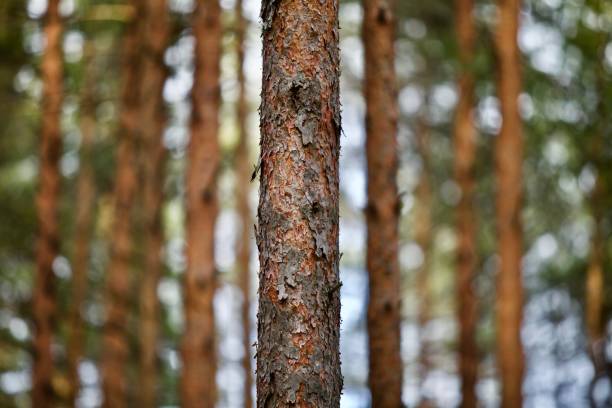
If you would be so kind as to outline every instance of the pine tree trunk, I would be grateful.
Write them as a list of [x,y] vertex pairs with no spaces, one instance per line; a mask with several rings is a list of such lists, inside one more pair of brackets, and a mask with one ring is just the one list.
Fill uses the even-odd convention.
[[243,4],[242,0],[237,0],[235,8],[236,24],[237,60],[237,75],[239,90],[237,105],[237,120],[239,135],[239,141],[236,151],[236,162],[237,184],[236,192],[237,208],[241,226],[237,246],[239,277],[239,284],[242,294],[242,306],[241,313],[243,333],[243,357],[242,364],[245,377],[244,386],[244,408],[251,408],[253,404],[251,392],[252,388],[252,374],[250,332],[251,328],[250,315],[250,292],[251,288],[250,277],[250,243],[252,219],[249,204],[249,181],[250,175],[248,134],[247,129],[248,106],[246,90],[246,83],[244,71],[244,54],[246,37],[247,23],[242,10]]
[[416,275],[416,289],[418,300],[418,311],[417,322],[419,329],[419,340],[420,346],[418,376],[420,393],[421,398],[418,407],[425,408],[432,406],[432,402],[424,396],[424,384],[431,369],[430,346],[425,336],[426,328],[431,318],[432,299],[431,276],[431,262],[433,246],[433,233],[432,216],[433,196],[431,182],[431,176],[429,138],[429,130],[423,114],[417,121],[416,138],[417,149],[422,161],[422,168],[419,182],[416,189],[416,200],[414,210],[414,239],[423,252],[423,262]]
[[143,7],[143,39],[144,55],[141,75],[144,86],[141,87],[140,135],[143,149],[143,184],[144,242],[144,268],[140,285],[140,306],[139,331],[140,351],[139,372],[140,386],[138,395],[140,407],[153,407],[157,405],[156,391],[158,380],[158,368],[157,349],[159,334],[159,303],[157,295],[157,288],[163,269],[162,252],[164,240],[161,214],[163,197],[165,158],[165,151],[163,143],[163,135],[166,122],[166,114],[163,96],[163,90],[168,71],[164,63],[164,56],[169,36],[169,21],[166,0],[148,0]]
[[261,119],[260,198],[258,210],[257,241],[260,259],[257,364],[257,407],[339,407],[342,384],[339,350],[340,310],[339,252],[338,241],[339,219],[339,190],[338,167],[340,137],[338,1],[296,0],[279,1],[264,0],[262,4],[263,36],[263,73]]
[[475,23],[472,15],[474,7],[473,0],[456,0],[456,27],[459,49],[460,71],[458,81],[459,97],[454,126],[454,177],[462,194],[456,210],[456,233],[458,240],[456,256],[456,284],[457,318],[459,325],[458,365],[461,384],[462,408],[475,408],[477,404],[476,387],[478,364],[478,357],[476,341],[477,309],[477,301],[474,286],[477,262],[476,237],[476,222],[474,209],[476,132],[472,114],[474,101],[474,80],[470,65],[473,63],[475,39]]
[[214,407],[216,399],[216,352],[213,301],[216,285],[216,273],[214,257],[214,239],[215,223],[218,210],[216,182],[220,159],[218,136],[220,100],[220,67],[222,30],[220,5],[217,0],[199,0],[194,11],[193,28],[195,39],[195,74],[192,97],[191,139],[189,149],[189,161],[187,173],[187,268],[184,292],[185,296],[185,331],[182,348],[183,366],[183,376],[181,385],[182,403],[184,407]]
[[106,321],[103,329],[101,367],[103,406],[110,408],[119,408],[127,406],[128,389],[126,368],[129,357],[128,321],[131,299],[130,287],[133,271],[131,265],[133,254],[133,231],[131,218],[137,186],[136,143],[139,120],[139,93],[141,76],[139,22],[141,7],[140,0],[132,0],[133,13],[123,40],[122,88],[118,148],[116,165],[113,224],[109,265],[107,269],[105,298],[106,308]]
[[96,189],[92,163],[92,150],[96,131],[95,96],[96,79],[95,74],[94,43],[88,39],[84,47],[84,53],[85,77],[82,92],[80,110],[80,129],[81,135],[79,175],[77,181],[77,193],[71,295],[69,315],[69,340],[67,353],[68,379],[70,386],[70,405],[75,407],[80,385],[78,367],[83,354],[84,342],[84,325],[82,315],[87,292],[90,248],[93,228]]
[[45,46],[41,68],[43,87],[43,95],[38,193],[36,199],[36,203],[39,232],[36,251],[36,271],[33,296],[34,339],[33,343],[34,353],[32,376],[32,405],[38,408],[53,405],[54,395],[52,380],[54,366],[51,348],[55,321],[56,307],[54,273],[51,265],[59,252],[59,230],[58,207],[61,179],[58,165],[62,149],[60,118],[62,107],[63,86],[62,23],[58,8],[60,0],[48,0],[44,24]]
[[522,161],[523,151],[522,126],[518,103],[521,87],[520,58],[517,40],[520,6],[520,0],[499,0],[499,24],[496,41],[499,75],[498,89],[503,123],[495,147],[496,170],[498,191],[496,204],[499,254],[500,260],[497,281],[497,297],[496,302],[498,363],[502,386],[502,408],[522,407],[522,383],[524,367],[524,358],[520,335],[523,303],[523,293],[521,273],[522,245],[521,209],[522,205]]
[[374,407],[401,407],[402,372],[403,368],[400,352],[401,290],[398,256],[398,226],[399,204],[396,180],[398,163],[397,152],[397,125],[398,113],[396,83],[394,66],[395,0],[363,0],[364,13],[363,39],[365,50],[365,80],[364,87],[366,106],[366,123],[367,191],[368,203],[366,211],[367,233],[367,266],[369,278],[368,329],[369,341],[369,383]]

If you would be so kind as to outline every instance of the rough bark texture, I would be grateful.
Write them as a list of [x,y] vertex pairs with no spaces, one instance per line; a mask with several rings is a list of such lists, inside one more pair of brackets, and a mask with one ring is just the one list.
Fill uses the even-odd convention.
[[260,261],[257,362],[257,407],[339,407],[342,384],[339,353],[340,299],[338,231],[339,221],[339,190],[338,167],[340,137],[338,1],[298,0],[266,0],[262,2],[263,38],[263,75],[261,115],[261,169],[257,240]]
[[474,286],[477,264],[476,241],[476,223],[474,207],[476,138],[476,131],[472,115],[474,100],[474,80],[470,66],[474,58],[475,26],[473,15],[474,4],[472,0],[455,0],[456,14],[456,27],[459,49],[460,71],[458,81],[459,97],[454,126],[454,176],[461,193],[461,197],[456,209],[455,219],[457,240],[456,265],[456,283],[457,319],[459,324],[458,359],[458,366],[461,385],[461,408],[475,408],[477,404],[476,387],[478,364],[478,355],[475,335],[477,322],[477,302]]
[[164,241],[161,215],[163,197],[165,158],[165,151],[163,143],[163,134],[167,118],[163,97],[163,88],[168,73],[163,59],[169,36],[169,21],[166,0],[149,0],[144,3],[142,19],[143,23],[143,62],[141,75],[144,86],[141,87],[140,138],[142,142],[143,163],[144,264],[139,297],[140,304],[139,331],[140,350],[139,373],[140,386],[138,395],[139,407],[153,407],[157,405],[156,391],[158,376],[157,348],[159,333],[159,305],[157,289],[163,268],[162,251]]
[[367,192],[368,202],[366,210],[367,234],[367,265],[369,280],[368,327],[369,347],[369,382],[373,407],[401,407],[402,374],[403,368],[400,352],[401,288],[398,255],[398,226],[399,204],[396,179],[398,165],[397,150],[397,123],[398,113],[396,83],[394,66],[395,0],[363,0],[364,13],[363,30],[363,39],[365,50],[365,79],[364,88],[366,104],[366,122]]
[[76,400],[80,386],[78,371],[79,364],[82,357],[84,345],[84,326],[82,314],[87,293],[90,247],[93,229],[93,222],[96,190],[93,170],[91,162],[92,158],[92,150],[96,131],[95,98],[96,79],[95,75],[94,44],[90,41],[86,41],[84,49],[85,76],[82,92],[80,107],[80,128],[81,138],[79,168],[79,173],[77,181],[77,196],[75,222],[74,245],[72,268],[71,300],[69,314],[69,340],[67,353],[68,379],[70,386],[69,399],[71,406],[76,406]]
[[43,89],[39,173],[39,183],[36,204],[39,229],[36,253],[36,273],[33,293],[34,347],[32,378],[32,405],[38,408],[52,406],[54,397],[52,382],[54,364],[51,350],[56,310],[55,285],[52,264],[59,251],[59,233],[58,202],[61,180],[58,164],[62,148],[60,121],[62,106],[63,80],[63,57],[61,48],[62,36],[62,23],[58,8],[59,0],[49,0],[44,23],[44,31],[46,43],[41,66]]
[[422,161],[422,165],[420,179],[415,191],[416,199],[414,210],[414,239],[423,252],[423,262],[416,275],[416,289],[418,300],[418,312],[417,321],[419,329],[419,341],[420,345],[418,375],[420,397],[419,408],[429,408],[434,403],[423,394],[424,384],[432,367],[430,345],[425,335],[427,326],[431,318],[432,299],[431,276],[431,262],[433,246],[433,228],[432,217],[433,195],[431,183],[430,151],[429,146],[429,130],[423,113],[417,122],[416,138],[417,149]]
[[248,135],[247,128],[248,106],[244,68],[244,54],[246,37],[247,23],[242,10],[243,4],[242,0],[237,0],[235,4],[237,60],[237,75],[239,90],[237,105],[237,122],[239,134],[239,142],[235,153],[237,180],[236,196],[238,213],[240,218],[240,228],[237,245],[237,258],[239,278],[239,284],[242,294],[242,306],[241,313],[243,333],[243,355],[242,364],[245,377],[244,386],[244,408],[251,408],[253,404],[252,397],[252,373],[250,333],[251,329],[250,314],[250,293],[251,289],[250,274],[250,240],[252,232],[252,219],[249,204],[249,192],[250,172]]
[[518,99],[521,89],[520,56],[517,41],[517,35],[519,22],[520,0],[499,0],[498,30],[496,40],[499,73],[498,88],[503,123],[495,147],[497,186],[496,212],[497,216],[499,264],[497,283],[496,311],[497,315],[497,357],[502,386],[502,408],[513,408],[522,406],[522,383],[524,368],[524,358],[520,335],[523,303],[523,293],[521,273],[522,243],[521,209],[522,205],[522,167],[523,145],[522,126],[518,103]]
[[107,269],[105,297],[106,309],[106,321],[103,329],[101,367],[103,406],[111,408],[127,407],[127,362],[129,357],[128,328],[128,316],[130,308],[130,288],[132,273],[133,239],[131,218],[137,186],[135,145],[137,137],[139,113],[140,59],[139,50],[139,17],[141,10],[140,0],[131,0],[130,4],[133,8],[133,16],[129,23],[123,40],[122,83],[121,106],[116,165],[114,200],[114,214],[109,265]]
[[216,399],[216,373],[215,328],[213,301],[216,284],[216,272],[214,258],[214,240],[215,222],[218,210],[216,182],[220,159],[218,137],[220,98],[220,66],[222,30],[220,5],[217,0],[198,0],[193,18],[193,31],[195,38],[195,74],[192,97],[191,140],[190,140],[187,176],[187,257],[188,263],[184,290],[185,302],[185,332],[182,345],[183,375],[181,386],[182,403],[184,407],[214,407]]

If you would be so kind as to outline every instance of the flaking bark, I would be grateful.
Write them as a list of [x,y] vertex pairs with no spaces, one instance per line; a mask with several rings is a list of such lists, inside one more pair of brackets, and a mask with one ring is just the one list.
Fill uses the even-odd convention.
[[457,318],[459,325],[458,354],[458,366],[461,385],[461,408],[475,408],[477,404],[476,387],[478,364],[478,357],[476,341],[477,309],[477,301],[474,286],[477,263],[476,240],[476,220],[474,208],[475,179],[476,133],[472,112],[474,101],[474,79],[471,68],[474,57],[475,35],[475,24],[473,16],[474,0],[455,0],[456,18],[456,28],[459,50],[460,71],[458,79],[459,97],[454,126],[454,176],[461,193],[460,199],[455,212],[455,224],[457,240],[456,261],[456,284]]
[[243,334],[243,355],[242,363],[244,374],[244,408],[251,408],[253,404],[252,397],[252,373],[250,333],[251,329],[250,314],[250,292],[251,288],[250,275],[250,249],[252,229],[252,220],[249,202],[250,165],[249,160],[249,135],[247,131],[248,104],[246,90],[246,82],[244,70],[245,45],[247,28],[247,21],[243,14],[243,0],[237,0],[235,5],[236,31],[237,75],[239,90],[236,113],[239,136],[239,141],[235,155],[237,179],[236,195],[237,209],[240,219],[240,228],[237,245],[237,258],[239,278],[239,284],[242,294],[242,301],[241,314]]
[[144,261],[144,268],[140,285],[140,306],[139,327],[140,357],[139,376],[140,384],[138,399],[140,407],[153,407],[157,405],[156,391],[158,380],[158,370],[157,348],[159,337],[159,303],[157,295],[157,289],[163,269],[162,252],[164,240],[162,222],[162,212],[165,159],[165,149],[163,143],[163,134],[167,117],[163,97],[163,89],[167,74],[167,69],[164,63],[164,56],[169,36],[169,18],[166,0],[148,0],[143,7],[143,55],[142,78],[140,116],[140,138],[142,142],[143,164]]
[[127,362],[129,358],[128,327],[128,316],[130,308],[130,291],[133,272],[131,265],[133,253],[133,231],[131,219],[137,187],[136,144],[139,119],[139,92],[141,81],[140,37],[139,32],[140,28],[139,19],[142,5],[141,0],[130,0],[133,13],[127,25],[123,41],[121,109],[119,119],[118,145],[114,193],[114,208],[110,258],[107,270],[105,296],[106,319],[103,330],[102,341],[101,371],[103,399],[103,406],[110,408],[127,407],[128,401]]
[[216,399],[216,372],[215,327],[213,308],[213,300],[216,284],[214,253],[214,238],[215,222],[218,210],[216,182],[220,159],[218,136],[220,99],[220,67],[222,30],[219,0],[198,0],[193,17],[193,31],[195,38],[195,75],[192,96],[191,138],[188,152],[187,189],[187,269],[184,285],[185,311],[185,332],[182,345],[183,373],[181,384],[181,398],[184,407],[214,407]]
[[266,0],[262,2],[263,36],[263,74],[261,116],[261,167],[257,238],[260,259],[257,361],[257,407],[339,407],[342,384],[339,353],[340,307],[339,257],[338,240],[339,194],[338,163],[340,140],[338,1],[298,0]]
[[363,0],[364,13],[363,30],[363,39],[365,51],[365,80],[364,87],[366,107],[367,206],[366,211],[367,233],[367,265],[369,280],[368,327],[369,349],[369,382],[373,407],[401,407],[402,372],[403,366],[400,353],[401,291],[398,255],[398,229],[399,201],[396,180],[398,164],[397,151],[397,126],[398,112],[396,82],[394,66],[395,12],[396,2],[392,0]]
[[518,100],[521,90],[520,55],[517,41],[520,7],[520,0],[499,0],[498,30],[496,37],[496,46],[499,73],[498,90],[501,106],[502,126],[496,142],[495,155],[497,186],[496,214],[497,218],[499,265],[497,277],[496,318],[497,328],[497,355],[499,371],[501,378],[501,408],[513,408],[522,406],[522,384],[524,368],[524,355],[520,336],[523,305],[523,294],[521,264],[523,248],[521,214],[522,202],[522,168],[523,146],[522,123],[519,111]]
[[34,325],[32,383],[32,406],[39,408],[53,406],[55,395],[52,384],[54,364],[51,350],[56,316],[55,281],[52,266],[59,250],[59,226],[58,207],[61,179],[58,165],[62,149],[60,118],[62,107],[63,79],[63,57],[61,47],[63,26],[59,12],[59,0],[48,0],[47,11],[44,19],[45,49],[42,60],[41,69],[43,88],[39,175],[39,183],[36,201],[37,218],[39,227],[36,254],[36,271],[32,302]]

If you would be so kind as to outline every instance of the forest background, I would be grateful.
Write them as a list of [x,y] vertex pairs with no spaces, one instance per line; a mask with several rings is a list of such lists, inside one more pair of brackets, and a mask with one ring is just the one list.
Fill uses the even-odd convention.
[[[612,6],[593,0],[528,0],[523,3],[518,41],[522,54],[523,89],[519,101],[524,128],[523,207],[524,252],[522,260],[525,301],[522,336],[526,360],[523,401],[527,407],[585,407],[594,372],[588,350],[587,277],[593,266],[593,247],[603,247],[597,266],[602,270],[600,326],[606,340],[603,353],[610,362],[611,262],[611,142]],[[456,360],[455,252],[458,240],[454,225],[455,209],[461,195],[453,174],[453,122],[458,99],[457,78],[460,69],[453,2],[434,0],[423,2],[397,2],[396,70],[400,111],[398,141],[401,211],[399,259],[402,277],[401,353],[404,366],[403,398],[408,407],[427,401],[440,407],[456,406],[461,399]],[[120,92],[121,43],[127,19],[124,4],[116,1],[64,0],[59,5],[63,20],[64,98],[61,116],[63,147],[61,154],[60,255],[53,262],[58,294],[58,329],[52,352],[60,361],[67,361],[72,278],[78,203],[83,200],[78,184],[85,160],[91,167],[91,183],[95,199],[84,315],[83,356],[78,371],[83,385],[77,397],[81,406],[98,406],[102,397],[98,362],[102,346],[100,333],[104,322],[104,281],[109,256]],[[34,204],[37,185],[42,86],[40,64],[45,42],[43,32],[44,0],[3,0],[0,4],[0,326],[0,406],[29,406],[33,314],[30,306],[35,268],[36,212]],[[340,162],[341,348],[344,388],[341,402],[344,407],[369,407],[366,317],[368,280],[365,268],[365,218],[366,194],[364,104],[362,90],[364,55],[361,34],[361,3],[347,0],[340,4],[342,133]],[[163,139],[167,160],[163,177],[163,271],[156,293],[161,303],[159,357],[160,406],[179,405],[180,339],[184,331],[182,284],[185,268],[185,173],[191,108],[189,95],[193,80],[193,36],[189,27],[193,4],[188,0],[170,0],[169,44],[162,57],[169,70],[162,95],[169,116]],[[216,377],[219,407],[244,406],[242,307],[237,250],[241,225],[237,199],[236,153],[240,138],[235,106],[239,98],[235,1],[223,0],[221,6],[223,29],[221,62],[220,171],[218,182],[219,211],[215,229],[215,257],[219,283],[215,296],[218,366]],[[477,218],[477,278],[474,283],[479,305],[476,336],[479,353],[478,398],[484,406],[498,406],[500,387],[496,369],[494,316],[496,257],[494,143],[501,124],[494,47],[496,4],[491,0],[476,1],[473,14],[478,32],[471,69],[475,77],[474,115],[477,131],[475,211]],[[249,171],[256,167],[259,129],[258,107],[262,72],[259,1],[243,0],[242,9],[248,23],[244,47]],[[257,249],[251,233],[250,342],[255,342]],[[82,156],[84,97],[88,101],[95,128],[89,157]],[[130,317],[130,357],[139,355],[136,317]],[[255,219],[258,184],[256,180],[248,185],[251,216]],[[598,402],[611,397],[610,381],[598,383],[595,392]],[[53,379],[56,389],[69,389],[68,379],[61,372]],[[139,369],[136,356],[128,361],[130,376]],[[135,292],[133,310],[139,309]]]

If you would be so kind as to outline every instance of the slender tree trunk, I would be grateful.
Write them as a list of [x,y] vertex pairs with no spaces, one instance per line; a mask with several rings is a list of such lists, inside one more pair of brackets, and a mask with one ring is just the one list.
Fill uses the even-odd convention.
[[604,261],[605,247],[602,232],[602,208],[601,204],[603,192],[603,182],[600,174],[598,174],[595,188],[591,196],[592,210],[595,225],[591,242],[591,250],[589,264],[587,270],[585,300],[586,305],[585,316],[588,344],[588,353],[592,363],[594,371],[593,377],[589,385],[588,395],[591,406],[596,407],[595,394],[595,387],[598,381],[606,374],[605,325],[603,318],[604,286]]
[[84,326],[82,314],[87,292],[90,248],[93,229],[93,222],[96,190],[93,170],[91,162],[92,158],[92,150],[96,131],[95,96],[96,79],[95,74],[94,44],[91,40],[87,40],[84,49],[85,78],[82,90],[80,109],[80,127],[81,137],[79,174],[77,181],[77,194],[73,259],[71,297],[69,316],[69,331],[70,335],[68,345],[68,378],[70,386],[70,393],[69,398],[71,406],[75,407],[80,385],[78,370],[79,364],[83,354],[84,342]]
[[187,255],[188,264],[185,283],[185,330],[182,353],[183,361],[183,375],[181,389],[183,407],[214,407],[216,399],[216,375],[215,327],[213,301],[216,285],[216,273],[214,257],[214,239],[215,223],[218,210],[216,182],[220,159],[218,136],[220,99],[220,67],[222,30],[220,5],[217,0],[198,0],[194,11],[193,28],[195,39],[195,74],[192,97],[191,139],[189,149],[189,165],[187,173]]
[[431,369],[430,346],[425,336],[425,329],[431,319],[432,293],[430,274],[431,274],[431,261],[433,246],[433,234],[432,215],[433,197],[430,174],[431,174],[429,140],[429,130],[423,115],[417,120],[416,139],[417,149],[422,161],[422,168],[419,182],[416,189],[416,199],[414,211],[414,239],[423,252],[423,262],[416,275],[416,288],[418,299],[418,314],[417,321],[419,329],[419,340],[420,346],[418,375],[419,379],[420,400],[419,407],[424,408],[432,406],[432,402],[423,396],[424,384]]
[[239,277],[239,284],[243,298],[242,305],[243,351],[244,355],[242,362],[245,377],[244,386],[244,408],[251,408],[253,404],[252,397],[252,374],[250,332],[251,328],[250,315],[250,292],[251,288],[250,277],[250,243],[252,219],[249,204],[249,150],[247,126],[248,107],[244,69],[244,54],[246,38],[247,23],[242,10],[243,4],[242,0],[237,0],[235,8],[236,24],[237,60],[238,64],[237,73],[239,92],[237,104],[237,120],[239,135],[239,141],[236,152],[237,189],[236,190],[237,210],[240,218],[241,224],[237,246]]
[[339,350],[340,310],[339,251],[338,242],[339,220],[339,187],[338,168],[340,137],[338,1],[300,0],[264,0],[262,4],[263,36],[263,73],[261,119],[261,168],[257,239],[260,259],[257,364],[257,407],[339,407],[342,384]]
[[[586,318],[587,334],[591,348],[604,337],[604,327],[602,320],[604,276],[603,272],[604,242],[602,238],[601,223],[601,219],[596,215],[593,236],[591,242],[591,250],[590,259],[587,271],[585,300],[586,298]],[[592,198],[593,202],[600,199],[598,192],[596,191]],[[601,183],[598,178],[596,190],[600,189]]]
[[132,272],[131,264],[133,253],[133,231],[131,218],[137,186],[136,149],[135,147],[139,121],[139,91],[141,77],[139,23],[141,8],[140,0],[131,0],[130,4],[133,8],[133,14],[123,41],[123,87],[121,97],[120,123],[115,181],[113,226],[111,240],[111,251],[106,280],[106,320],[103,330],[101,368],[104,407],[114,408],[127,407],[128,390],[126,368],[129,355],[128,330],[128,316],[130,308],[130,288]]
[[460,71],[458,80],[459,98],[454,127],[454,175],[461,192],[461,197],[456,210],[456,233],[458,240],[456,256],[456,283],[457,317],[459,324],[458,366],[461,383],[462,408],[475,408],[477,404],[476,389],[478,365],[478,357],[476,341],[477,309],[477,301],[473,286],[476,273],[476,222],[473,204],[474,200],[475,180],[476,131],[472,114],[474,99],[474,79],[470,67],[474,57],[475,35],[475,25],[473,16],[474,0],[456,0],[456,28],[459,46]]
[[156,391],[158,379],[158,368],[157,349],[159,334],[159,303],[157,295],[157,288],[163,269],[162,252],[164,239],[163,235],[162,218],[163,189],[164,183],[165,151],[163,143],[163,135],[166,122],[166,114],[163,96],[163,90],[168,71],[164,63],[164,55],[169,37],[169,21],[166,0],[148,0],[143,6],[143,41],[144,55],[141,75],[144,86],[141,87],[140,136],[143,148],[143,185],[144,241],[144,268],[140,286],[140,312],[139,325],[140,359],[139,373],[140,385],[138,396],[140,407],[153,407],[157,405]]
[[[607,112],[604,90],[608,87],[605,67],[599,62],[595,64],[595,78],[598,90],[600,93],[597,105],[597,112],[600,122],[597,127],[594,138],[588,147],[588,156],[596,172],[595,186],[590,196],[590,209],[594,224],[591,240],[591,250],[586,279],[585,308],[585,319],[586,323],[589,355],[593,364],[594,374],[589,387],[589,397],[592,406],[596,406],[595,395],[595,387],[599,379],[606,374],[606,323],[603,317],[605,278],[604,268],[606,255],[606,240],[604,234],[604,224],[606,211],[605,202],[608,192],[603,172],[608,164],[602,154],[606,140]],[[604,32],[599,32],[597,40],[597,49],[594,57],[597,61],[604,61],[608,34]],[[586,2],[595,12],[601,14],[604,2],[600,0]]]
[[366,104],[366,118],[367,191],[368,203],[366,211],[367,231],[367,265],[369,280],[368,324],[369,346],[369,382],[373,407],[401,407],[402,372],[403,368],[400,352],[401,293],[398,254],[398,228],[399,202],[396,180],[398,164],[397,151],[397,124],[398,112],[396,82],[394,66],[395,0],[363,0],[364,13],[363,39],[365,50],[365,79],[364,88]]
[[60,0],[48,0],[44,25],[44,31],[46,43],[41,68],[43,87],[42,124],[41,133],[39,175],[39,183],[36,203],[39,232],[36,251],[36,271],[33,295],[34,341],[34,354],[32,374],[32,404],[35,408],[52,406],[55,395],[52,385],[53,370],[54,366],[51,347],[56,313],[55,282],[52,264],[59,251],[59,229],[58,204],[61,180],[58,164],[62,148],[60,120],[62,105],[63,81],[63,57],[61,48],[62,34],[62,23],[58,8]]
[[[589,395],[592,406],[596,406],[594,391],[597,382],[606,372],[606,353],[605,349],[606,325],[603,318],[604,296],[604,288],[605,242],[603,224],[606,210],[605,206],[606,188],[602,173],[605,169],[607,164],[601,153],[604,149],[605,141],[605,119],[607,115],[603,92],[598,103],[598,114],[602,121],[598,127],[592,143],[589,147],[590,157],[596,172],[596,182],[590,198],[590,208],[594,223],[591,241],[590,259],[587,271],[585,300],[586,304],[585,318],[587,330],[588,350],[594,369],[594,374],[590,384]],[[596,67],[596,82],[600,91],[606,89],[606,78],[604,65],[599,62]],[[597,55],[602,62],[605,57],[605,47],[608,38],[607,34],[602,32],[600,36]],[[591,4],[596,11],[601,12],[602,3],[598,0],[595,4]]]
[[498,362],[502,386],[502,408],[513,408],[522,406],[522,383],[524,367],[524,359],[520,333],[521,328],[523,301],[523,293],[521,273],[522,241],[521,209],[522,205],[522,165],[523,147],[522,124],[519,111],[518,100],[521,89],[520,56],[517,41],[520,7],[520,0],[499,0],[499,23],[496,41],[499,75],[498,89],[503,123],[495,147],[496,172],[498,188],[496,205],[500,263],[497,279],[497,297],[496,301]]

